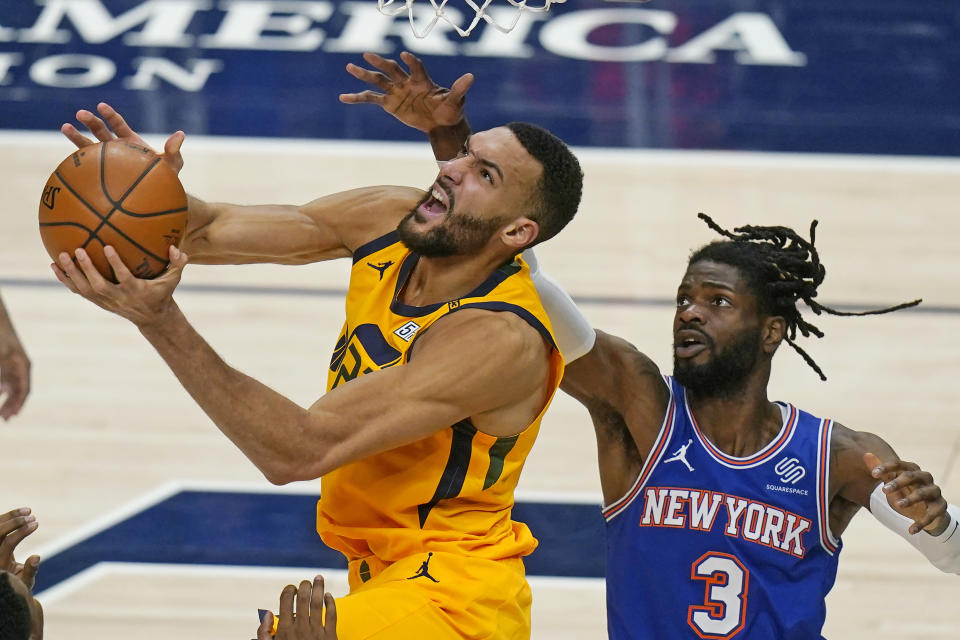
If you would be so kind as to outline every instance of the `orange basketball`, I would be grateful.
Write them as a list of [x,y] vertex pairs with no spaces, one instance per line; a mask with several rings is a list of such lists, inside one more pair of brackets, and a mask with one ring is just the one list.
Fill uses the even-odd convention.
[[160,274],[168,264],[169,246],[179,244],[186,224],[187,197],[175,172],[154,152],[142,146],[119,140],[113,140],[78,149],[61,163],[47,181],[39,206],[39,227],[44,246],[51,257],[58,263],[58,255],[65,251],[73,257],[75,248],[84,248],[101,275],[116,281],[103,252],[105,244],[114,247],[122,261],[139,278],[152,278]]

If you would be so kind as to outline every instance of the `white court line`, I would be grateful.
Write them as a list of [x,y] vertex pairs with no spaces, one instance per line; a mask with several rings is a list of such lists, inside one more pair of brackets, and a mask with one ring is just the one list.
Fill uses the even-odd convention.
[[178,481],[171,481],[161,485],[156,488],[138,496],[130,501],[103,515],[94,518],[76,529],[37,548],[34,553],[42,557],[49,557],[138,513],[166,499],[182,490],[182,483]]
[[[786,152],[726,151],[573,147],[580,160],[614,162],[639,166],[709,167],[812,170],[881,171],[923,173],[960,173],[960,158],[931,156],[866,155]],[[188,135],[186,155],[193,149],[200,151],[255,151],[261,155],[278,155],[301,154],[322,157],[344,158],[399,157],[422,156],[425,161],[433,161],[427,142],[370,141]],[[59,132],[0,130],[0,144],[13,143],[62,147],[67,154],[72,146]],[[144,134],[145,139],[156,148],[162,147],[164,136]]]
[[[280,486],[271,485],[266,483],[230,481],[190,480],[178,480],[181,490],[189,490],[219,492],[236,492],[277,494],[320,495],[320,486],[318,481],[310,481],[298,482]],[[554,491],[532,490],[517,490],[514,498],[518,502],[564,503],[594,505],[600,506],[602,499],[600,493],[581,491]]]

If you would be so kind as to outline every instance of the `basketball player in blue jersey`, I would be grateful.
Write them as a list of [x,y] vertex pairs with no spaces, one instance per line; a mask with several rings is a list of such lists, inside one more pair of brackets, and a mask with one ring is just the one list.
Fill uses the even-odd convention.
[[[590,411],[597,437],[607,536],[608,627],[611,638],[664,640],[693,638],[806,640],[820,637],[825,615],[824,599],[834,582],[842,532],[861,507],[905,539],[942,571],[960,574],[960,508],[946,503],[930,474],[899,458],[884,439],[767,399],[772,357],[783,341],[793,348],[825,379],[817,365],[795,342],[796,334],[823,336],[819,329],[802,317],[796,305],[801,300],[815,312],[843,315],[814,300],[825,274],[811,236],[809,241],[784,227],[743,227],[729,233],[701,214],[708,224],[727,239],[694,251],[677,292],[674,326],[674,376],[664,376],[656,364],[625,340],[592,329],[563,291],[539,269],[532,277],[551,320],[567,363],[562,389],[576,398]],[[369,53],[364,57],[378,72],[348,66],[350,73],[385,93],[350,94],[344,101],[377,103],[402,121],[428,132],[439,160],[470,130],[462,114],[463,90],[454,95],[433,84],[419,59],[404,53],[409,75],[394,62]],[[462,110],[433,121],[422,107],[432,97]],[[914,303],[870,313],[885,313]]]

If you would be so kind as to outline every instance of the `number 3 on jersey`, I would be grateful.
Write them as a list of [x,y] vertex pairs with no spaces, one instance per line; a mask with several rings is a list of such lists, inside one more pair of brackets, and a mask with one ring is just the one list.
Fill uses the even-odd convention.
[[723,640],[733,637],[743,629],[746,613],[749,572],[737,558],[729,554],[718,552],[708,552],[695,561],[691,568],[691,579],[705,581],[705,596],[703,605],[691,605],[688,610],[688,623],[701,638]]

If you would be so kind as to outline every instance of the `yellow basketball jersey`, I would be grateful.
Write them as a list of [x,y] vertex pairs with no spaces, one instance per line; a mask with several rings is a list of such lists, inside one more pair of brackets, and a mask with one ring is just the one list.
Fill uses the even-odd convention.
[[[514,437],[496,437],[480,432],[467,419],[421,440],[346,465],[322,477],[317,526],[323,541],[352,561],[372,555],[388,563],[426,550],[468,554],[493,560],[528,555],[538,544],[526,525],[511,520],[514,491],[522,468],[538,432],[545,407],[536,420]],[[419,258],[400,242],[395,231],[367,244],[355,251],[346,306],[346,321],[331,361],[328,377],[328,391],[361,375],[406,363],[413,343],[437,320],[450,313],[471,308],[515,313],[537,329],[551,346],[550,399],[559,385],[564,363],[555,343],[549,320],[542,307],[526,264],[519,258],[495,271],[483,284],[462,299],[420,307],[403,304],[397,297]]]

